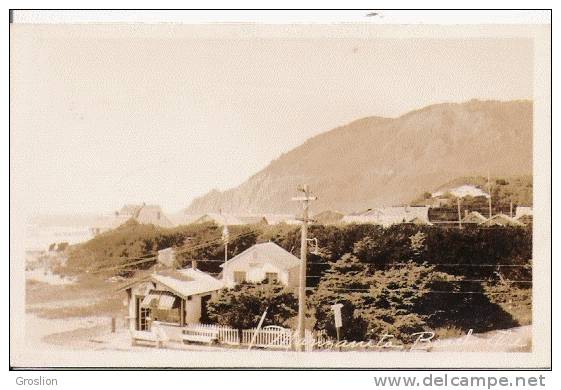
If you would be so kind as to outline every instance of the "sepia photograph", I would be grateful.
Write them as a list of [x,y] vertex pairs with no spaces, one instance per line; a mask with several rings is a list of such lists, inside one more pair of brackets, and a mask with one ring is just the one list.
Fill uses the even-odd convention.
[[551,367],[551,13],[547,11],[495,11],[492,15],[458,10],[413,12],[393,10],[335,11],[128,11],[10,10],[10,367],[16,369],[107,368],[247,369],[368,368],[546,369]]

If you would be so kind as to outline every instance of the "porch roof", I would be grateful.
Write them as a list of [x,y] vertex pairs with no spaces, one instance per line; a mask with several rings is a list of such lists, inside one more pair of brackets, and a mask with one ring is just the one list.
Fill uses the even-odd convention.
[[125,290],[135,285],[149,280],[154,282],[159,283],[180,297],[185,298],[194,295],[202,294],[218,290],[224,287],[223,282],[197,269],[188,268],[179,270],[171,269],[167,270],[155,271],[149,275],[145,275],[130,282],[117,290]]

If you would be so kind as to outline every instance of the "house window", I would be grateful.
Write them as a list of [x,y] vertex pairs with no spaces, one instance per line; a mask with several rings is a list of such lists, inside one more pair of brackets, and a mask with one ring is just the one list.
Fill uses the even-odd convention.
[[140,317],[139,330],[149,330],[150,324],[147,322],[145,317],[149,317],[151,321],[156,321],[175,324],[181,324],[181,299],[168,291],[150,290],[147,296],[140,301]]
[[242,271],[234,271],[234,281],[237,283],[242,283],[246,281],[246,273]]
[[153,309],[151,314],[153,321],[158,321],[168,323],[176,324],[180,324],[181,320],[181,313],[180,308],[175,308],[167,310],[157,309]]
[[268,272],[265,275],[265,280],[266,282],[271,284],[273,283],[277,283],[278,281],[278,273]]

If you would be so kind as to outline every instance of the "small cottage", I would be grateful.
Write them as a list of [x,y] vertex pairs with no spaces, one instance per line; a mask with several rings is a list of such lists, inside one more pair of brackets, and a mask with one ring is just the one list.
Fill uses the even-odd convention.
[[487,218],[477,211],[474,211],[467,213],[463,219],[462,218],[462,223],[467,224],[469,223],[474,224],[479,224],[483,223],[488,220],[487,219]]
[[232,287],[239,283],[246,282],[256,283],[263,282],[279,283],[286,286],[294,287],[298,286],[298,276],[301,260],[273,242],[267,242],[254,245],[231,259],[226,263],[220,266],[223,268],[223,281],[227,287]]
[[181,329],[188,324],[203,323],[207,321],[207,303],[223,286],[223,282],[199,270],[192,268],[178,270],[172,269],[162,269],[138,278],[119,289],[127,292],[127,298],[129,326],[131,331],[149,331],[152,323],[157,320],[165,329],[171,340],[181,340]]

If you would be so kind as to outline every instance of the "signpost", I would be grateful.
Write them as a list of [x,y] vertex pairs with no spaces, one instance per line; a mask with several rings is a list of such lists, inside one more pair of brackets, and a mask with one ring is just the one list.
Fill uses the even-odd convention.
[[338,303],[333,305],[332,304],[331,308],[334,314],[334,318],[337,337],[337,340],[339,343],[340,339],[340,329],[342,326],[342,321],[341,308],[344,306],[340,303]]

